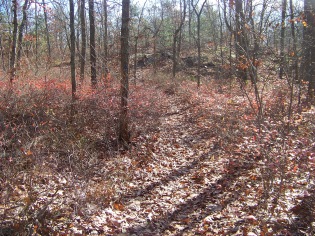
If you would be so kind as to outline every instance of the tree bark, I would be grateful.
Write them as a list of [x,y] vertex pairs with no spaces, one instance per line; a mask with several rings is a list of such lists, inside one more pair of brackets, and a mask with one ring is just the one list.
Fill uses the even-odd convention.
[[284,48],[285,32],[285,22],[286,12],[287,0],[283,0],[282,3],[281,23],[280,40],[280,65],[279,78],[282,79],[283,79],[284,68],[285,62]]
[[303,41],[304,47],[304,79],[309,82],[308,89],[308,102],[314,105],[315,101],[315,97],[314,99],[315,91],[315,67],[314,69],[315,62],[315,4],[314,0],[305,0],[304,3],[304,7],[305,21],[306,23],[304,29],[304,43]]
[[71,66],[71,76],[72,94],[72,99],[74,102],[75,98],[76,88],[75,67],[75,36],[74,17],[74,4],[73,0],[69,0],[70,6],[70,46],[71,56],[70,60]]
[[177,67],[177,56],[179,56],[179,50],[180,46],[178,49],[179,37],[180,33],[184,24],[186,15],[186,0],[183,0],[183,10],[181,6],[181,18],[179,24],[177,28],[175,28],[173,38],[173,43],[172,48],[173,56],[172,60],[173,60],[172,74],[172,78],[174,79],[176,75]]
[[122,15],[121,38],[121,83],[121,106],[119,124],[119,141],[123,144],[124,148],[128,148],[128,144],[130,140],[128,125],[129,121],[128,116],[128,105],[129,83],[129,32],[130,10],[130,0],[122,0]]
[[133,70],[134,82],[136,83],[137,78],[136,73],[137,75],[137,61],[138,47],[138,43],[140,32],[140,27],[143,16],[144,11],[147,0],[145,0],[145,1],[142,7],[140,15],[138,21],[137,30],[135,38],[134,53],[134,66]]
[[27,19],[27,15],[26,11],[28,7],[28,0],[25,0],[22,11],[23,12],[23,16],[19,29],[18,38],[18,42],[17,59],[17,67],[19,67],[20,63],[22,47],[23,33],[25,25]]
[[104,53],[103,60],[103,64],[104,78],[106,79],[108,75],[109,72],[108,67],[108,19],[107,4],[107,0],[103,0],[104,7],[103,5],[104,17],[104,36],[103,40],[104,46],[104,50],[103,55]]
[[38,17],[37,0],[34,1],[35,5],[35,61],[36,75],[38,71]]
[[236,0],[235,3],[235,13],[236,29],[234,33],[235,34],[236,48],[236,54],[238,71],[238,75],[243,81],[247,80],[247,70],[248,66],[246,58],[246,49],[247,51],[246,42],[246,37],[244,29],[244,21],[243,4],[242,6],[243,2],[242,0]]
[[89,11],[90,29],[90,54],[91,72],[91,83],[93,88],[96,88],[97,84],[96,71],[96,50],[95,46],[96,42],[95,35],[95,25],[94,6],[94,0],[89,0]]
[[42,2],[44,9],[44,14],[45,26],[46,40],[47,44],[48,56],[48,63],[50,63],[51,57],[51,51],[50,38],[49,33],[48,22],[47,11],[47,7],[45,1],[46,0],[42,0]]
[[10,64],[10,82],[12,83],[14,79],[15,75],[15,69],[16,53],[17,35],[18,28],[17,13],[17,0],[12,0],[13,21],[13,38],[11,46]]
[[2,67],[3,71],[6,71],[5,61],[3,60],[5,60],[4,57],[4,50],[2,44],[2,37],[0,34],[0,51],[2,63]]
[[85,71],[86,53],[86,28],[85,9],[85,0],[80,0],[80,15],[81,33],[81,44],[80,63],[80,82],[83,83],[85,75]]
[[197,9],[198,1],[195,6],[192,0],[191,0],[191,4],[195,13],[197,17],[197,37],[196,41],[198,53],[198,57],[197,74],[197,86],[199,89],[200,85],[200,80],[201,74],[200,76],[201,60],[201,41],[200,37],[201,19],[201,15],[204,7],[206,3],[206,0],[204,0],[204,1],[198,13]]

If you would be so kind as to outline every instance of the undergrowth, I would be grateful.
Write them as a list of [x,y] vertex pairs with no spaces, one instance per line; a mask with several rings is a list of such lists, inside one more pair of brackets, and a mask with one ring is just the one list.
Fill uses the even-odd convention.
[[[183,129],[187,126],[193,134],[191,140],[186,143],[197,150],[204,148],[204,142],[226,159],[224,170],[227,174],[234,175],[244,167],[255,170],[247,177],[255,190],[256,206],[247,206],[247,210],[256,215],[255,222],[261,229],[262,235],[268,235],[268,227],[278,233],[298,232],[301,228],[308,233],[313,232],[314,212],[314,194],[310,187],[314,185],[314,126],[313,111],[306,110],[299,115],[297,105],[293,106],[295,113],[290,124],[290,131],[286,130],[286,124],[288,94],[284,90],[278,91],[285,85],[277,84],[266,92],[265,117],[260,134],[257,129],[255,113],[236,82],[216,81],[209,81],[197,89],[195,83],[185,79],[183,74],[177,82],[164,75],[147,74],[147,80],[130,85],[130,99],[129,103],[130,121],[131,147],[129,151],[130,159],[124,157],[125,151],[120,148],[117,137],[120,97],[118,81],[112,80],[110,86],[101,85],[95,91],[82,84],[77,94],[77,100],[73,103],[70,98],[69,80],[40,78],[22,80],[11,87],[2,82],[0,102],[1,124],[0,161],[1,217],[3,232],[23,231],[34,232],[34,225],[45,225],[49,221],[70,217],[69,212],[84,216],[84,210],[89,211],[90,204],[100,204],[105,207],[114,203],[116,208],[122,208],[119,201],[123,191],[134,178],[139,169],[151,171],[150,164],[153,159],[154,144],[158,139],[161,117],[182,114],[184,118]],[[59,190],[65,191],[64,184],[67,188],[84,189],[83,193],[75,190],[71,198],[76,199],[61,210],[59,206],[50,207]],[[290,192],[296,197],[291,207],[285,207],[284,203]],[[278,214],[282,220],[284,213],[293,218],[292,222],[271,220]],[[42,193],[40,187],[48,183],[51,178],[56,184]],[[49,234],[47,227],[41,227],[41,234]],[[177,106],[181,108],[170,113],[172,106]],[[305,211],[309,214],[305,221],[300,219],[305,216]],[[45,201],[38,196],[49,196]],[[174,105],[167,103],[173,98]],[[11,225],[12,231],[5,227]]]

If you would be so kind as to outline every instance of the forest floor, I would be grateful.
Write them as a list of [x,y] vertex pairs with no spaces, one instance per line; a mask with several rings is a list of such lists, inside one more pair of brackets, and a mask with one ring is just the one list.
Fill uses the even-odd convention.
[[[5,127],[1,134],[0,235],[197,235],[314,235],[315,231],[315,129],[314,108],[305,109],[299,114],[295,113],[289,132],[285,127],[283,109],[279,101],[285,99],[279,92],[284,82],[274,85],[266,94],[266,117],[259,131],[253,109],[248,105],[248,98],[235,83],[210,81],[197,90],[195,82],[185,80],[175,84],[163,80],[155,81],[148,79],[135,85],[131,84],[130,111],[131,142],[129,151],[121,149],[116,140],[116,129],[119,107],[119,86],[107,86],[105,90],[80,92],[78,101],[74,106],[64,94],[70,87],[56,81],[29,82],[13,94],[2,90],[1,106]],[[70,111],[75,105],[75,113]]]

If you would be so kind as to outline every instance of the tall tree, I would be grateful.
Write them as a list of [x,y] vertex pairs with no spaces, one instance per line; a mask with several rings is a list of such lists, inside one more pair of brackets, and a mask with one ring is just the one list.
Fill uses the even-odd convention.
[[94,4],[94,0],[89,0],[89,11],[90,29],[90,54],[91,72],[91,83],[93,88],[95,88],[97,84],[97,80],[96,75],[97,77],[96,70],[96,51],[95,44],[96,46],[95,29],[95,15]]
[[18,29],[17,10],[17,0],[12,0],[13,21],[13,38],[11,46],[10,63],[10,82],[12,83],[14,79],[15,75],[15,71],[16,53],[17,35]]
[[71,60],[71,75],[72,93],[72,99],[74,102],[75,98],[76,88],[75,69],[75,36],[74,17],[74,4],[73,0],[69,0],[70,8],[70,42]]
[[313,0],[304,0],[304,10],[306,25],[304,28],[304,66],[305,70],[304,74],[305,80],[309,81],[308,92],[308,98],[310,102],[310,103],[314,104],[315,102],[315,97],[314,99],[315,91],[315,37],[315,1]]
[[0,35],[0,50],[2,63],[2,67],[3,71],[6,71],[5,63],[4,54],[4,49],[2,43],[2,35]]
[[156,15],[156,11],[157,7],[153,7],[154,11],[152,23],[152,29],[153,37],[152,35],[153,41],[153,70],[155,75],[157,71],[157,40],[159,32],[160,32],[163,21],[164,16],[164,12],[161,6],[161,13],[160,17],[157,17]]
[[80,0],[80,15],[81,33],[81,45],[80,64],[80,79],[81,83],[83,82],[85,74],[85,70],[86,52],[86,29],[85,10],[85,0]]
[[191,6],[193,7],[193,11],[195,12],[197,19],[197,36],[196,41],[198,53],[198,57],[197,74],[197,83],[198,89],[200,86],[200,77],[201,59],[201,41],[200,37],[201,19],[201,15],[204,7],[206,3],[206,0],[204,0],[203,4],[202,5],[198,12],[197,7],[199,2],[198,0],[196,4],[194,4],[193,0],[191,0]]
[[38,3],[37,0],[34,1],[35,5],[35,61],[36,75],[38,71],[38,43],[39,39],[38,34],[38,6],[37,7]]
[[[177,65],[177,56],[178,56],[180,52],[179,53],[180,48],[179,44],[180,36],[185,20],[186,16],[186,0],[180,0],[180,9],[179,16],[175,17],[175,21],[178,20],[179,20],[179,22],[175,27],[173,35],[173,43],[172,48],[173,56],[172,60],[173,60],[172,74],[173,78],[174,79],[176,75]],[[175,11],[177,11],[176,8]]]
[[238,66],[238,75],[241,79],[246,80],[247,80],[247,69],[248,67],[246,57],[246,52],[248,48],[246,44],[246,36],[244,24],[245,18],[243,10],[243,1],[241,0],[235,0],[235,22],[236,28],[234,34],[235,38],[237,63],[238,63],[237,68]]
[[28,0],[25,0],[22,10],[23,14],[23,17],[21,23],[19,27],[18,39],[18,43],[17,58],[17,66],[19,66],[21,56],[22,46],[23,35],[24,29],[26,22],[27,18],[27,14],[26,11],[28,7]]
[[297,48],[297,40],[295,26],[294,14],[294,10],[293,1],[291,0],[289,0],[290,8],[290,16],[291,30],[291,34],[293,39],[293,43],[292,54],[290,55],[293,55],[293,64],[294,76],[294,80],[297,81],[299,80],[298,69],[298,65]]
[[285,33],[286,23],[285,25],[286,12],[287,0],[282,0],[281,22],[280,39],[280,65],[279,78],[282,79],[283,77],[285,61],[284,48]]
[[119,124],[119,139],[126,149],[130,140],[128,125],[128,105],[129,83],[129,34],[130,28],[129,30],[130,12],[130,0],[122,0],[122,14],[121,37],[121,82],[121,106]]
[[145,0],[145,1],[142,7],[141,12],[138,19],[137,25],[137,29],[135,34],[134,55],[134,65],[133,72],[134,80],[136,83],[137,64],[138,56],[137,58],[138,50],[138,42],[140,34],[141,23],[142,21],[145,8],[145,6],[147,2],[147,0]]
[[42,0],[42,3],[44,8],[44,12],[45,28],[46,38],[48,54],[48,62],[50,62],[51,58],[51,49],[50,40],[48,24],[48,19],[47,12],[48,8],[45,2],[45,0]]
[[108,72],[109,74],[108,63],[108,15],[107,0],[103,0],[103,13],[104,17],[103,22],[104,27],[103,38],[104,47],[103,52],[103,72],[104,78],[107,78]]

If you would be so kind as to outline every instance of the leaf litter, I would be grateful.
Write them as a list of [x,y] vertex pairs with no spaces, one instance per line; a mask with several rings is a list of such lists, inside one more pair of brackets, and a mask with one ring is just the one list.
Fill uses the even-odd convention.
[[[135,86],[132,101],[134,119],[131,123],[136,131],[132,139],[132,146],[129,151],[110,150],[111,158],[108,157],[108,150],[101,150],[85,159],[88,151],[75,152],[71,150],[61,150],[56,142],[50,151],[40,152],[26,148],[24,166],[29,162],[35,167],[17,173],[12,181],[2,178],[0,207],[1,225],[0,233],[9,235],[15,232],[44,235],[241,235],[311,235],[314,231],[314,137],[307,136],[303,138],[304,133],[314,133],[314,124],[309,116],[310,110],[303,116],[296,119],[296,127],[290,136],[283,138],[276,122],[267,119],[262,136],[258,137],[252,113],[248,111],[245,98],[234,91],[235,96],[226,96],[206,86],[198,91],[189,82],[185,82],[172,95],[157,88],[143,94],[144,86]],[[81,137],[80,145],[96,145]],[[150,104],[153,93],[158,104]],[[50,141],[46,138],[42,138],[38,146]],[[63,169],[58,158],[64,158]]]

